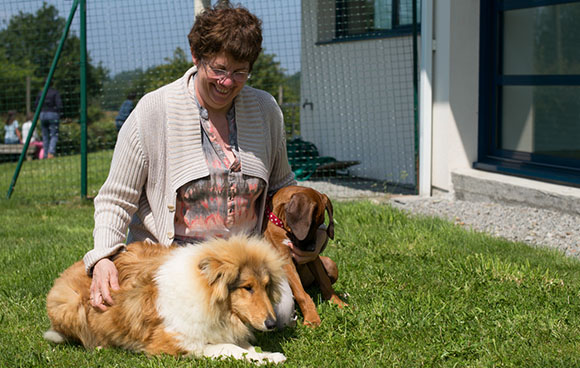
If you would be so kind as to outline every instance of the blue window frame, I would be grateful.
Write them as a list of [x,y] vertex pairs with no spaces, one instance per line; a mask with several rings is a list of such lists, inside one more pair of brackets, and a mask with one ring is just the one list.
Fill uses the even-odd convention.
[[[413,0],[336,0],[335,27],[335,36],[333,41],[340,41],[356,39],[377,38],[403,35],[407,35],[413,33]],[[420,24],[420,10],[421,0],[416,0],[416,5],[417,23]]]
[[476,168],[580,187],[580,46],[580,30],[577,25],[580,18],[580,1],[544,0],[527,1],[521,0],[481,0],[480,81],[479,144],[478,161],[473,164]]

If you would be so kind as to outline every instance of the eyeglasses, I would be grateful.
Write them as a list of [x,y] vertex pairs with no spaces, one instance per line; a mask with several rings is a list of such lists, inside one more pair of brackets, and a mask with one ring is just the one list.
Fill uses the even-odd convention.
[[230,72],[226,70],[221,69],[212,67],[212,66],[205,62],[202,62],[203,65],[207,67],[208,76],[215,79],[222,81],[227,78],[231,78],[234,81],[238,83],[243,83],[247,81],[250,77],[250,72],[240,71]]

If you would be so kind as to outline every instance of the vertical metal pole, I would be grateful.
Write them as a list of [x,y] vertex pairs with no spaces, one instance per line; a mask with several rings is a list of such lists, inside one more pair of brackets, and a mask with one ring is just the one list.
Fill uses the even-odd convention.
[[419,131],[418,127],[419,123],[418,110],[418,54],[417,50],[418,44],[417,39],[418,35],[417,18],[417,0],[412,0],[412,12],[413,34],[413,92],[414,132],[415,140],[414,144],[416,182],[415,189],[417,194],[419,191],[419,182],[420,178],[419,167]]
[[81,199],[87,199],[87,56],[86,33],[86,0],[80,0],[80,107],[81,151],[81,189]]
[[70,29],[78,4],[78,0],[74,0],[66,25],[61,38],[48,75],[46,79],[45,85],[37,106],[30,130],[22,151],[12,180],[6,198],[10,199],[23,164],[24,159],[26,155],[32,135],[36,127],[37,121],[47,93],[48,88],[50,84],[61,54],[62,50]]
[[433,98],[432,82],[433,52],[433,1],[429,0],[422,0],[421,15],[421,53],[419,91],[419,170],[420,174],[419,187],[419,195],[423,197],[431,197],[432,175],[432,120]]

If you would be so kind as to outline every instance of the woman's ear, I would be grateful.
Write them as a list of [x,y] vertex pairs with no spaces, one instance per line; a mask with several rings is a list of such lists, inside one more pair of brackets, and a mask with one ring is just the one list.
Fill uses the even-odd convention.
[[192,60],[195,65],[198,66],[198,60],[194,54],[192,52]]

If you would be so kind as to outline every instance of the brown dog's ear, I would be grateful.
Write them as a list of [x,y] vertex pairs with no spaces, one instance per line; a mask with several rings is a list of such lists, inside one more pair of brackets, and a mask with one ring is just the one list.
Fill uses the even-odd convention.
[[211,295],[210,297],[212,302],[217,302],[226,300],[229,293],[229,285],[236,281],[238,274],[238,270],[235,265],[221,260],[213,256],[209,256],[204,258],[198,263],[198,267],[202,274],[206,279],[211,290]]
[[286,215],[286,225],[289,226],[294,236],[301,241],[307,238],[312,223],[314,210],[314,205],[304,193],[295,193],[287,204],[285,209]]
[[328,236],[332,239],[334,239],[334,229],[333,214],[333,210],[332,203],[326,194],[322,194],[322,195],[324,199],[326,211],[328,212],[329,220],[329,224],[327,228],[327,232]]

